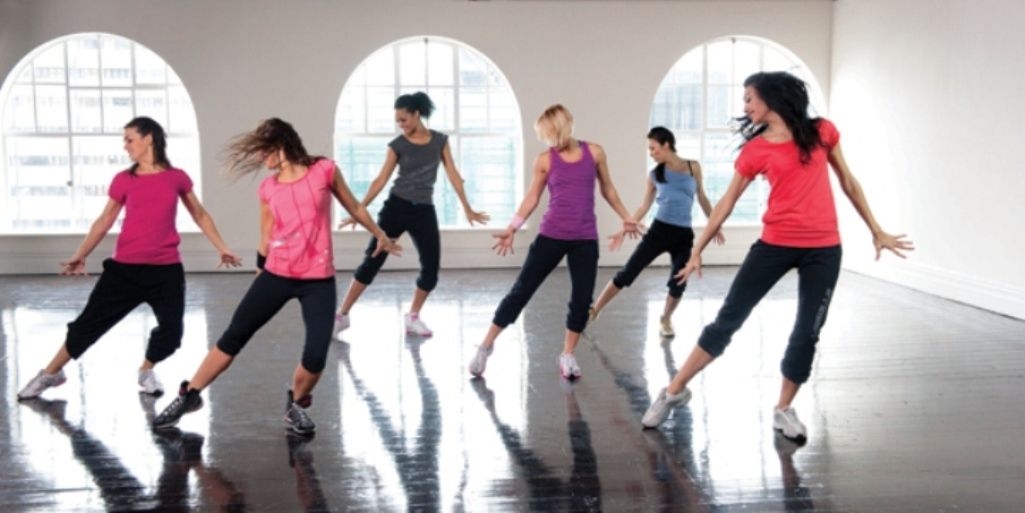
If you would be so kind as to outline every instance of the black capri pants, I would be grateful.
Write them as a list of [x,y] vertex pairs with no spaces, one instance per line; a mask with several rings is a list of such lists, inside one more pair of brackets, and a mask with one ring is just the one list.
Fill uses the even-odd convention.
[[694,233],[692,228],[673,225],[655,219],[649,228],[623,268],[614,276],[612,281],[615,286],[620,289],[630,286],[644,269],[656,258],[667,251],[671,257],[671,268],[667,285],[670,296],[677,299],[681,297],[686,287],[686,282],[680,285],[674,277],[677,272],[685,266],[690,256],[694,239]]
[[[411,239],[419,255],[420,267],[420,274],[417,280],[417,288],[430,292],[437,286],[440,263],[440,236],[437,215],[434,205],[414,203],[391,194],[386,200],[378,216],[377,223],[389,238],[396,239],[408,231]],[[387,258],[388,254],[384,251],[375,257],[371,257],[378,243],[375,237],[371,237],[366,250],[364,259],[354,272],[354,279],[366,285],[371,284]]]
[[510,292],[504,297],[496,311],[493,320],[494,325],[504,328],[514,322],[527,303],[542,283],[564,257],[566,257],[571,280],[571,294],[566,321],[566,329],[577,333],[582,332],[585,327],[592,298],[596,277],[599,252],[597,240],[561,240],[538,235],[530,247],[523,266]]
[[151,331],[145,357],[149,362],[158,363],[171,355],[180,347],[183,334],[183,322],[185,298],[185,277],[182,263],[159,265],[119,263],[112,259],[107,259],[103,261],[103,271],[89,296],[86,306],[80,315],[67,326],[66,347],[71,357],[77,359],[103,335],[140,304],[145,303],[151,306],[158,325]]
[[741,326],[756,305],[784,274],[795,267],[798,273],[798,296],[797,315],[781,365],[782,375],[796,384],[803,384],[809,377],[820,331],[825,321],[839,274],[842,254],[841,245],[819,248],[797,248],[772,245],[759,240],[755,242],[742,264],[714,321],[703,329],[698,345],[713,357],[721,356],[732,336]]
[[306,332],[301,364],[309,372],[317,374],[323,371],[332,336],[334,312],[337,296],[334,276],[322,279],[304,280],[281,277],[264,270],[255,279],[237,307],[228,327],[216,344],[219,349],[228,355],[236,356],[260,328],[276,315],[289,300],[295,298],[299,300]]

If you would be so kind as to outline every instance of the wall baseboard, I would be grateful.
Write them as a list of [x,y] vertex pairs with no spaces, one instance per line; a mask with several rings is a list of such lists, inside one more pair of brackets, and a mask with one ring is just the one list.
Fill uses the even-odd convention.
[[845,268],[849,270],[911,288],[934,295],[1019,319],[1025,320],[1025,289],[981,279],[964,274],[908,261],[891,265],[881,266],[873,262],[862,265],[853,265]]

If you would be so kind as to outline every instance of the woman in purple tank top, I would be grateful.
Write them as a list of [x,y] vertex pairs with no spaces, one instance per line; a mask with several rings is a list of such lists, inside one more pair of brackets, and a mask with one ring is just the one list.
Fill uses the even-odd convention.
[[516,282],[496,310],[492,324],[469,366],[470,374],[481,377],[498,335],[515,320],[537,289],[565,256],[571,280],[571,299],[567,316],[564,347],[559,359],[560,372],[565,379],[578,379],[581,374],[573,353],[587,320],[596,278],[598,250],[594,195],[595,182],[599,184],[602,195],[623,221],[623,231],[633,237],[640,235],[639,227],[622,203],[610,178],[604,150],[599,145],[572,138],[573,116],[561,105],[553,105],[544,111],[534,125],[539,138],[551,147],[536,157],[531,185],[507,229],[494,235],[498,242],[493,247],[500,256],[512,252],[515,233],[538,205],[543,190],[547,187],[550,195],[549,205],[540,224],[539,234],[532,244]]

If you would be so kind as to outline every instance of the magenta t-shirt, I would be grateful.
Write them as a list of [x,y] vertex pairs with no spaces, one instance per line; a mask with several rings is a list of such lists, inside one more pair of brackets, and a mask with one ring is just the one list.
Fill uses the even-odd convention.
[[129,170],[121,171],[114,177],[108,190],[109,197],[124,207],[125,213],[120,235],[117,239],[113,259],[119,263],[161,265],[180,263],[181,259],[178,247],[181,240],[176,228],[177,201],[192,191],[193,184],[186,172],[175,168],[169,168],[157,173],[132,175]]
[[323,279],[334,275],[333,256],[330,221],[331,191],[336,166],[330,159],[321,159],[310,165],[305,176],[294,182],[279,183],[276,174],[268,177],[261,183],[258,194],[261,201],[267,204],[274,218],[265,269],[275,275],[299,279]]

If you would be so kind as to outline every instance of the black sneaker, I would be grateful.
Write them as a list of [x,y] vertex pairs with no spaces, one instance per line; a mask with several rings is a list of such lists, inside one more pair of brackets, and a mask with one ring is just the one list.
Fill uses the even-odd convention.
[[315,430],[315,425],[305,409],[311,405],[312,397],[309,395],[297,402],[293,399],[293,393],[290,389],[287,393],[286,409],[284,419],[285,426],[296,434],[304,436],[310,436],[314,434]]
[[182,381],[179,389],[178,396],[158,415],[154,418],[152,426],[156,429],[166,429],[175,426],[183,415],[196,411],[202,407],[203,401],[198,390],[192,389],[188,389],[188,381]]

